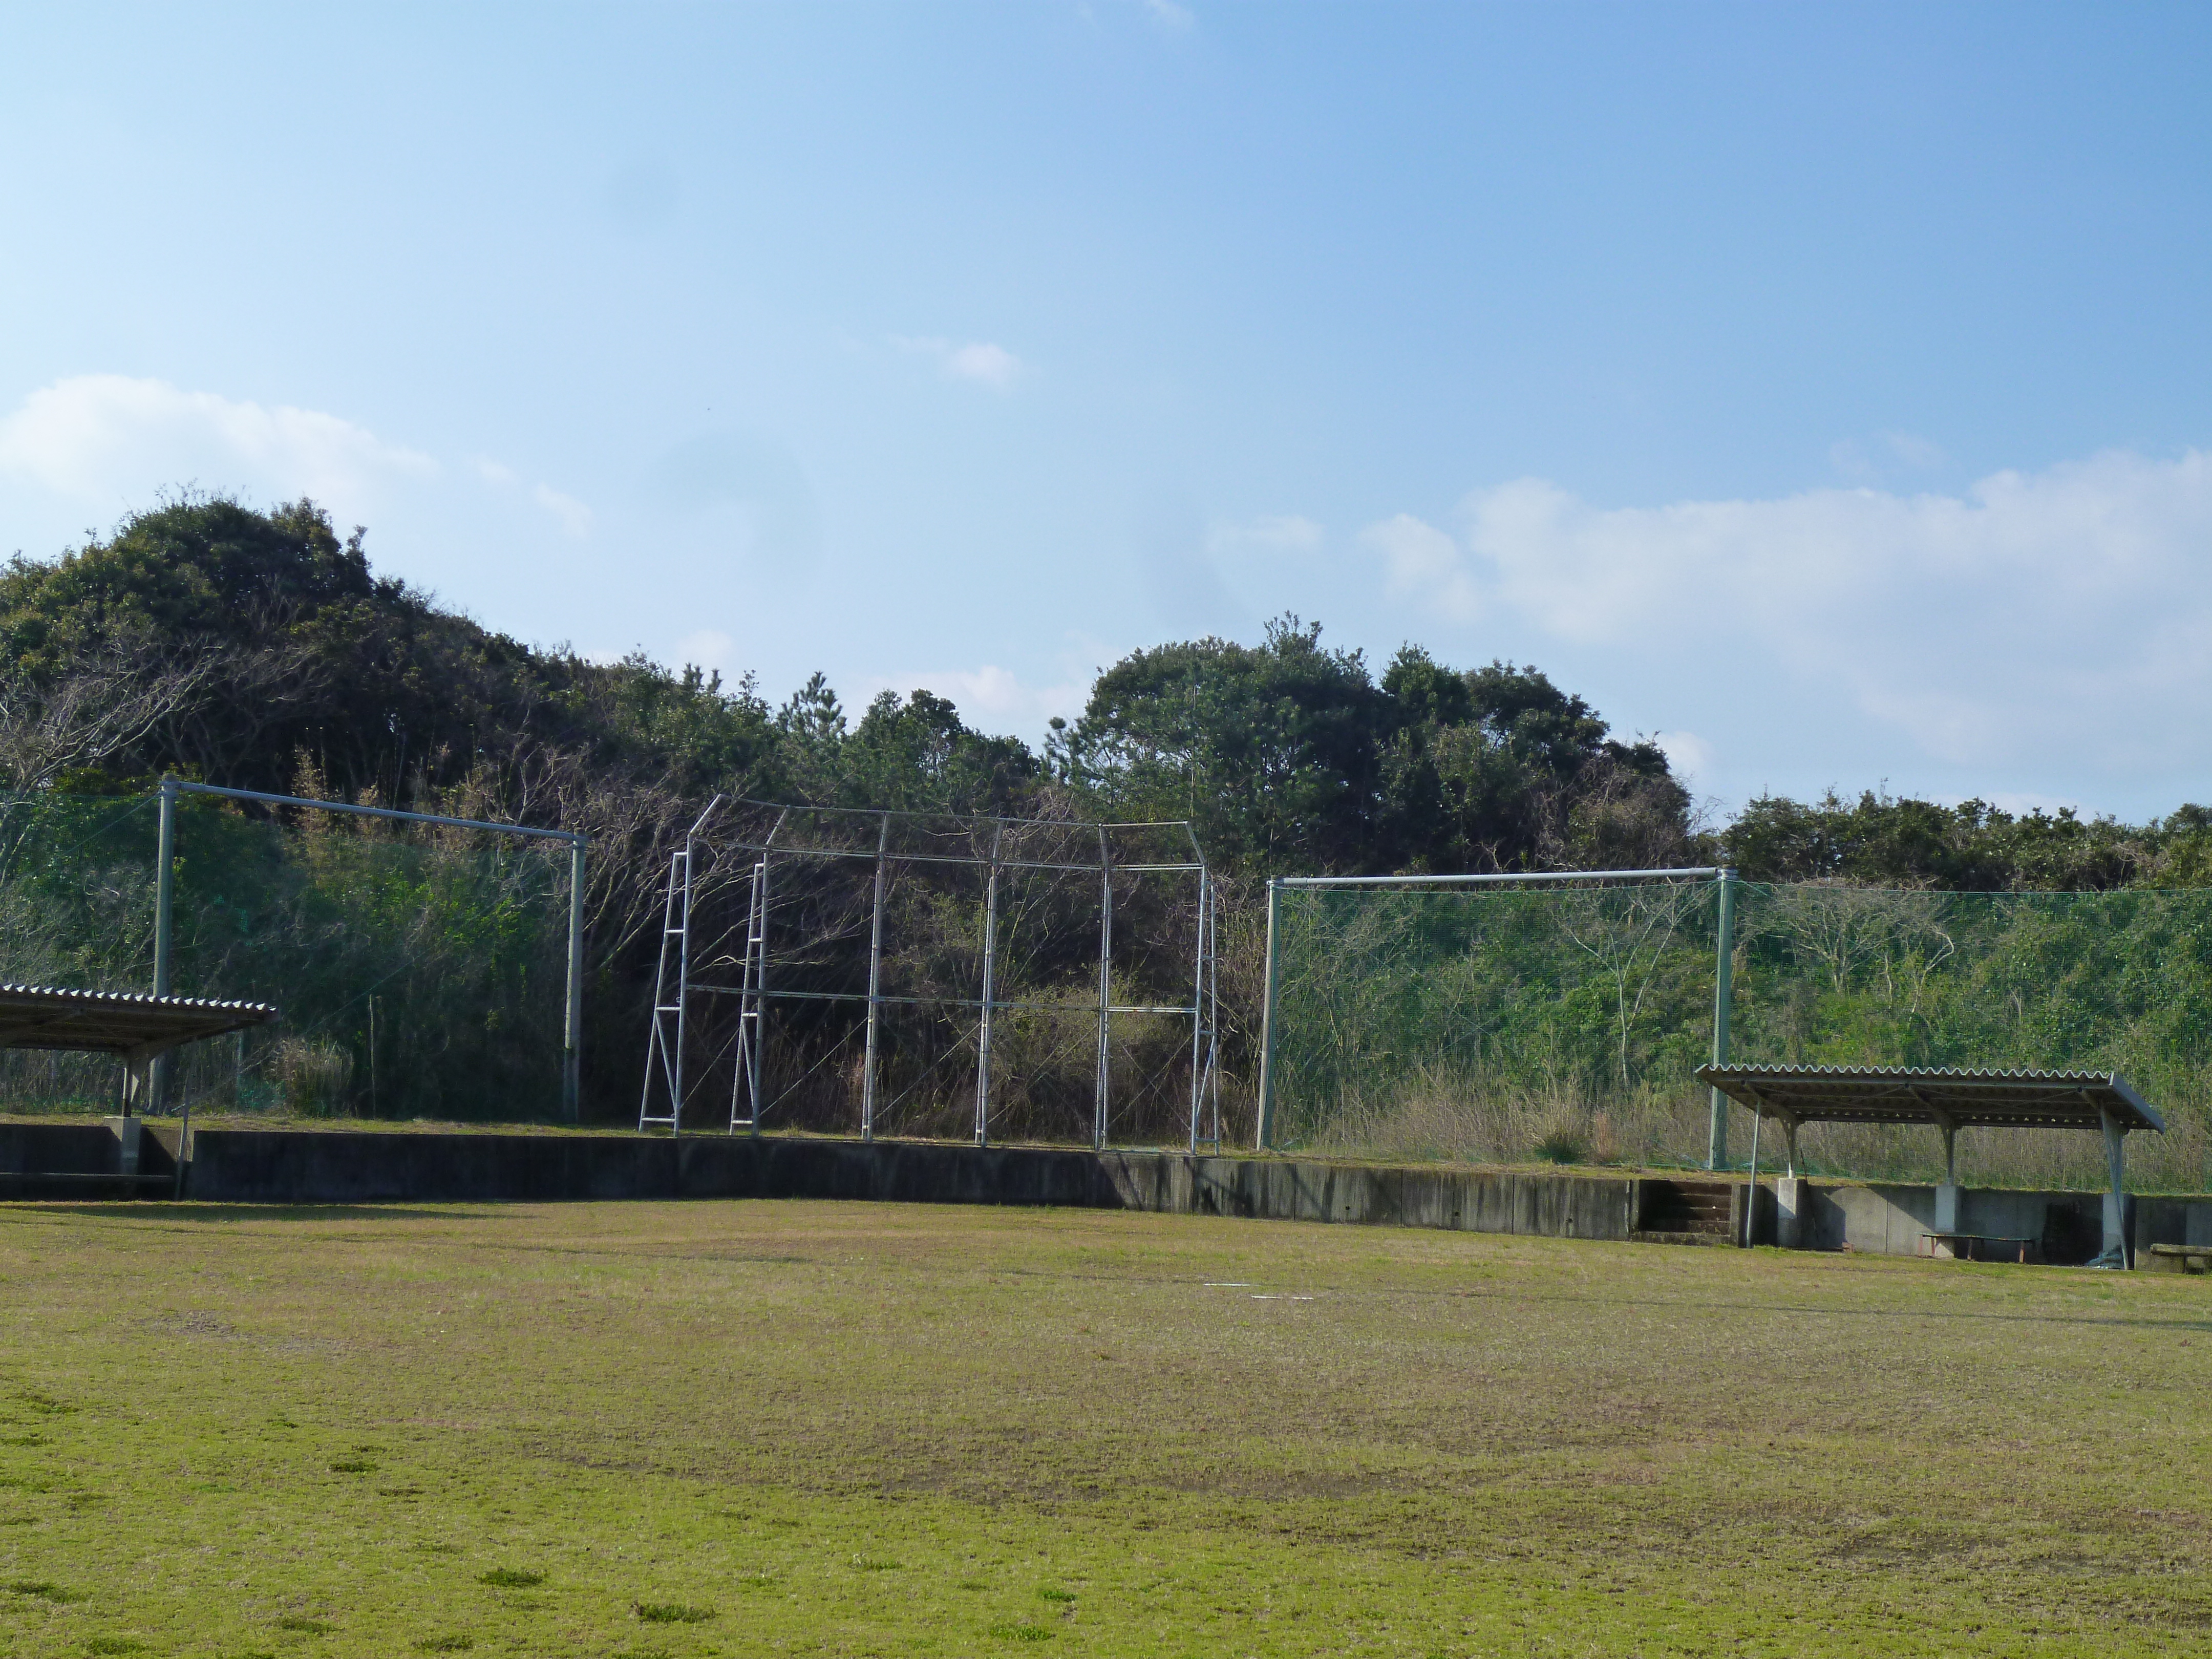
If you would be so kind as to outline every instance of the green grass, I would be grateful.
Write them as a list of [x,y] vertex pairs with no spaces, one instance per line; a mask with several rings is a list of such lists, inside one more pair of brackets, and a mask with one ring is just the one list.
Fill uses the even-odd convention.
[[698,1204],[266,1211],[170,1205],[0,1206],[0,1656],[500,1654],[503,1656],[1060,1655],[1972,1655],[2212,1653],[2212,1285],[2203,1279],[1070,1212],[705,1201]]

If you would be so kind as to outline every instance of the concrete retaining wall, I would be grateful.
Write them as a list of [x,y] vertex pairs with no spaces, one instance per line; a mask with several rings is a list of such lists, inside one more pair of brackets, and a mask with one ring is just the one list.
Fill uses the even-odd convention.
[[[207,1128],[195,1131],[185,1195],[204,1201],[263,1204],[529,1201],[688,1198],[811,1198],[1088,1207],[1419,1227],[1538,1237],[1626,1240],[1639,1229],[1644,1183],[1636,1178],[1139,1152],[731,1137],[590,1136]],[[166,1196],[177,1146],[174,1123],[148,1124],[138,1187],[119,1182],[116,1135],[100,1124],[0,1124],[0,1198]],[[1935,1189],[1927,1186],[1802,1182],[1802,1248],[1911,1255],[1934,1225]],[[1960,1231],[2036,1240],[2052,1261],[2087,1261],[2100,1241],[2100,1194],[1969,1190],[1961,1194]],[[2131,1198],[2129,1231],[2138,1252],[2153,1243],[2212,1244],[2212,1199]],[[1773,1239],[1773,1190],[1762,1182],[1756,1221],[1762,1243]]]
[[641,1198],[823,1198],[1091,1207],[1418,1226],[1554,1237],[1625,1239],[1634,1226],[1635,1180],[1133,1152],[711,1137],[663,1138],[407,1134],[212,1129],[195,1132],[187,1192],[203,1200],[265,1203],[607,1200]]

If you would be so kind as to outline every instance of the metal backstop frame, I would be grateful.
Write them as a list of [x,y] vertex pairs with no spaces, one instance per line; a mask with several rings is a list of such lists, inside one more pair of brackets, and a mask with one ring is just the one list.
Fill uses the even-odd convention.
[[[680,1133],[698,1076],[688,1060],[705,1006],[734,1001],[737,1017],[708,1061],[731,1066],[727,1133],[758,1133],[783,1097],[768,1095],[764,1066],[777,1004],[839,1004],[865,1007],[855,1126],[862,1140],[875,1139],[882,1121],[879,1038],[887,1009],[957,1010],[975,1018],[975,1081],[972,1139],[989,1143],[996,1017],[1009,1012],[1097,1021],[1090,1142],[1105,1146],[1113,1119],[1112,1044],[1116,1017],[1167,1017],[1190,1021],[1188,1146],[1220,1143],[1218,890],[1189,823],[1102,823],[776,804],[715,795],[671,857],[638,1126]],[[904,872],[922,868],[980,874],[975,995],[885,989],[887,901]],[[1097,975],[1079,1000],[1066,980],[1044,994],[1008,994],[1004,978],[1002,887],[1015,876],[1043,873],[1054,878],[1096,878]],[[1196,878],[1187,1002],[1115,1000],[1116,879]],[[843,969],[847,985],[787,985],[771,975],[779,906],[799,906],[786,884],[804,882],[808,864],[870,866],[864,904],[855,886],[842,915],[828,921],[803,913],[788,933]],[[700,910],[710,894],[743,921],[726,929],[737,948],[702,949]],[[1183,845],[1189,856],[1164,856],[1164,848]],[[857,952],[866,933],[865,975]]]

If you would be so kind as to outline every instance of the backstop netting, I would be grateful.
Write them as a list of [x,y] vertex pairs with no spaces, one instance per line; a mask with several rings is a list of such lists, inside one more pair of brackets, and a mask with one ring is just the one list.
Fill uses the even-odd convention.
[[1109,824],[783,805],[739,800],[714,804],[671,868],[668,933],[640,1122],[703,1132],[736,1127],[934,1139],[1152,1144],[1215,1138],[1211,902],[1204,862],[1186,824]]
[[[258,808],[187,793],[176,806],[171,989],[174,995],[271,1002],[282,1011],[279,1024],[178,1050],[170,1066],[167,1104],[197,1110],[500,1121],[551,1120],[561,1111],[569,873],[568,847],[445,826]],[[0,981],[139,993],[152,987],[159,799],[45,794],[0,801]],[[122,1069],[112,1057],[0,1050],[0,1111],[113,1111]]]
[[[1272,1142],[1280,1146],[1382,1157],[1698,1166],[1706,1159],[1710,1093],[1692,1075],[1712,1055],[1720,884],[1706,878],[1551,887],[1434,888],[1284,887],[1279,890]],[[2117,1070],[2162,1109],[2170,1128],[2133,1150],[2130,1162],[2143,1184],[2197,1190],[2212,1176],[2207,1075],[2212,1062],[2212,890],[1970,894],[1733,882],[1729,1057],[1738,1062]],[[2091,1136],[1987,1131],[1965,1136],[1960,1157],[1978,1179],[2025,1185],[2099,1183],[2102,1158]],[[1799,1141],[1805,1165],[1831,1174],[1924,1178],[1941,1168],[1935,1134],[1816,1124]],[[1749,1117],[1732,1113],[1729,1157],[1740,1166],[1749,1152]]]

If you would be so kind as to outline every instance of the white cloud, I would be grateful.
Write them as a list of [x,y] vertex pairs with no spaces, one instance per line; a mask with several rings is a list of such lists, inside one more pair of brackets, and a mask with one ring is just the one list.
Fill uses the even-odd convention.
[[732,680],[743,672],[737,665],[736,641],[727,633],[714,629],[700,629],[678,641],[674,659],[679,665],[695,665],[711,671],[720,671],[726,680]]
[[1537,478],[1478,491],[1465,500],[1458,538],[1401,514],[1363,533],[1394,596],[1454,617],[1496,610],[1560,641],[1628,656],[1698,654],[1755,695],[1761,678],[1778,676],[1828,690],[1913,738],[1928,755],[1960,763],[2030,757],[2064,743],[2119,768],[2212,751],[2196,714],[2212,696],[2212,455],[2193,451],[2166,461],[2115,452],[2034,472],[2000,471],[1958,495],[1826,489],[1775,500],[1685,501],[1657,507],[1596,508]]
[[1266,515],[1244,522],[1221,521],[1209,526],[1206,536],[1206,550],[1216,556],[1250,552],[1302,555],[1319,551],[1325,534],[1322,525],[1297,514]]
[[969,381],[1004,392],[1011,390],[1016,381],[1027,373],[1027,366],[1015,354],[994,343],[985,342],[958,343],[936,337],[893,337],[893,343],[902,351],[932,358],[948,378]]
[[1190,9],[1174,0],[1143,0],[1144,9],[1155,22],[1173,33],[1186,33],[1195,26],[1196,18]]
[[586,504],[540,482],[533,490],[532,498],[538,505],[554,514],[561,522],[565,533],[576,538],[589,536],[595,516]]
[[1408,514],[1401,514],[1361,532],[1358,542],[1385,565],[1385,592],[1393,599],[1417,598],[1455,621],[1473,620],[1483,609],[1481,597],[1461,549],[1450,536]]
[[386,485],[434,477],[439,467],[428,455],[382,441],[364,428],[336,416],[288,405],[270,406],[179,389],[162,380],[108,374],[68,377],[31,393],[0,422],[0,472],[100,507],[143,504],[162,489],[186,483],[275,498],[309,495],[344,511],[358,508]]
[[1073,679],[1054,684],[1030,685],[1003,667],[988,665],[971,670],[938,670],[872,678],[864,683],[859,708],[881,691],[890,690],[902,696],[915,690],[926,689],[955,703],[966,724],[988,732],[1041,733],[1053,715],[1073,720],[1080,713],[1089,696],[1089,681]]
[[1661,731],[1650,735],[1667,757],[1671,772],[1689,788],[1701,787],[1716,775],[1717,750],[1713,744],[1696,733],[1686,731]]

